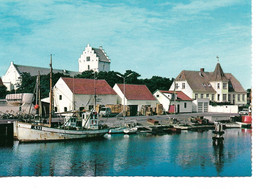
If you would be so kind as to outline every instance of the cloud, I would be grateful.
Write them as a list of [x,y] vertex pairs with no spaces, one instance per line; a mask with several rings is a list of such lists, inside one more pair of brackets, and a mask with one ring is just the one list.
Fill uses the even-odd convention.
[[231,6],[235,4],[242,4],[240,3],[244,1],[242,0],[194,0],[189,3],[186,4],[182,3],[175,4],[173,7],[173,11],[178,12],[180,12],[186,14],[197,14],[203,12],[208,12],[219,8]]
[[[192,68],[197,64],[209,62],[217,55],[221,56],[221,52],[227,51],[226,55],[232,54],[231,50],[236,51],[241,45],[247,48],[250,41],[250,23],[241,23],[238,16],[239,22],[234,22],[225,18],[221,20],[212,14],[216,9],[238,5],[244,1],[225,0],[197,1],[189,1],[189,3],[153,2],[139,4],[139,1],[129,3],[125,1],[120,3],[108,1],[88,1],[84,0],[74,1],[56,0],[36,1],[6,1],[0,3],[0,20],[1,24],[0,31],[0,42],[1,70],[6,70],[10,61],[14,61],[18,64],[48,67],[49,61],[49,54],[54,53],[54,67],[77,71],[78,67],[77,60],[88,43],[95,47],[102,45],[112,61],[111,68],[117,71],[123,72],[127,69],[135,70],[144,77],[155,75],[174,77],[181,69]],[[211,23],[218,20],[218,25]],[[5,73],[0,71],[0,76]]]

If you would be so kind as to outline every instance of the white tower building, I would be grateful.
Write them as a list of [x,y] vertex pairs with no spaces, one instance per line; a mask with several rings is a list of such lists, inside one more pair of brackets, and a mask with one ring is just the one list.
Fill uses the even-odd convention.
[[101,46],[98,48],[93,48],[88,44],[82,54],[78,60],[79,66],[79,72],[83,72],[89,70],[93,70],[99,72],[99,71],[103,71],[107,72],[110,71],[110,65],[111,61],[110,60]]

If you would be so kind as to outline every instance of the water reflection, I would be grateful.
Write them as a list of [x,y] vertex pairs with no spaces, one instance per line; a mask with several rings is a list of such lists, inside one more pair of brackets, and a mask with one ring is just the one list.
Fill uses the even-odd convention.
[[217,173],[217,176],[220,176],[220,174],[222,171],[224,164],[224,153],[223,155],[224,144],[222,143],[218,145],[213,145],[214,151],[214,155],[215,159],[214,160]]
[[0,148],[0,176],[226,176],[251,176],[251,133],[237,129],[232,130],[227,130],[224,136],[225,140],[223,145],[217,146],[212,145],[212,131],[196,132],[185,132],[178,135],[164,135],[160,136],[146,135],[112,135],[101,140],[79,141],[44,143],[18,144],[18,142],[9,143]]

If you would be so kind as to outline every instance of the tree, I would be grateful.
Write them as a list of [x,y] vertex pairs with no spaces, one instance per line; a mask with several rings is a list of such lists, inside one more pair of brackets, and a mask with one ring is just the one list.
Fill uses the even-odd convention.
[[[21,74],[21,84],[17,87],[19,87],[17,91],[19,93],[34,93],[34,91],[36,83],[37,76],[31,76],[29,73],[25,73],[25,72]],[[46,74],[48,75],[40,75],[40,82],[41,98],[45,98],[49,96],[50,86],[50,74]],[[58,81],[60,77],[71,77],[68,75],[66,75],[62,73],[53,73],[52,79],[53,87],[57,81]]]
[[1,85],[3,86],[0,86],[0,99],[4,99],[5,98],[7,93],[7,89],[5,85]]
[[164,77],[156,76],[154,76],[150,79],[144,79],[142,80],[142,84],[145,84],[152,93],[154,93],[157,89],[162,90],[169,90],[170,87],[174,80],[173,78],[171,79]]

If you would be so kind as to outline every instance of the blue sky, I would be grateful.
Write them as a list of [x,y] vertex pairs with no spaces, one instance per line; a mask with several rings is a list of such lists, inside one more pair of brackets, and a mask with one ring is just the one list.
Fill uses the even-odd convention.
[[220,56],[220,62],[224,72],[231,73],[240,81],[245,89],[252,87],[251,86],[251,0],[160,0],[144,0],[140,1],[134,0],[94,0],[90,1],[86,0],[71,1],[61,0],[28,1],[10,0],[0,0],[0,76],[4,75],[11,61],[21,65],[27,65],[49,67],[49,54],[53,54],[53,68],[60,68],[69,70],[78,71],[78,59],[88,42],[93,47],[103,46],[111,61],[111,70],[118,71],[123,73],[128,69],[136,71],[144,78],[149,78],[154,75],[166,77],[175,77],[183,70],[198,70],[203,67],[207,71],[213,71],[217,62],[216,56]]

